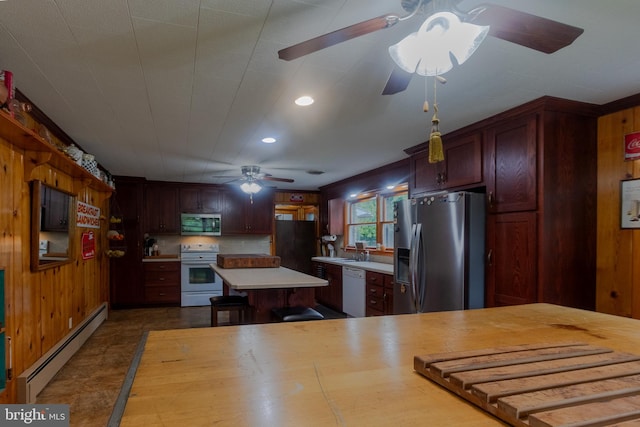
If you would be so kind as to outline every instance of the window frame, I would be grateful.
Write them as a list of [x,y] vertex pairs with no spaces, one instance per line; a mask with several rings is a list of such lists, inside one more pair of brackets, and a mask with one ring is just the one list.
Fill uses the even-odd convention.
[[356,203],[360,203],[367,200],[375,199],[376,203],[376,219],[375,223],[376,229],[376,246],[367,246],[364,248],[371,253],[386,254],[393,254],[394,247],[387,247],[383,246],[383,238],[384,224],[390,224],[394,223],[394,218],[387,220],[384,219],[384,215],[386,206],[386,200],[391,197],[400,196],[404,195],[408,199],[408,187],[404,185],[396,189],[371,191],[346,199],[344,221],[344,251],[356,251],[355,242],[350,241],[351,231],[351,227],[361,225],[364,223],[351,223],[351,212],[352,208]]

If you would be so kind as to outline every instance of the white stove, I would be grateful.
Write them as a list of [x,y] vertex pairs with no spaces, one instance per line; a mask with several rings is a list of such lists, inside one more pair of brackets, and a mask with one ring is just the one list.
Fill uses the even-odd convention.
[[193,244],[182,244],[180,248],[181,258],[181,306],[205,306],[210,305],[209,297],[218,296],[223,295],[221,278],[210,268],[210,264],[216,263],[219,250],[219,244],[199,243]]

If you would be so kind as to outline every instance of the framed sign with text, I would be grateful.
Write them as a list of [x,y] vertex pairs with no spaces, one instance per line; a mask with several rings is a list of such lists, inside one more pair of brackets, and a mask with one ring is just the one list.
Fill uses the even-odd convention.
[[630,179],[621,181],[621,228],[640,228],[640,179]]

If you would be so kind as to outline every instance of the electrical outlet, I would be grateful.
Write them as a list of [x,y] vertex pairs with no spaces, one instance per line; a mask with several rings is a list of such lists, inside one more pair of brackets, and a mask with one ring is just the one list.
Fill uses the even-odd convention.
[[69,317],[68,321],[69,329],[72,329],[73,325],[73,318],[71,317]]

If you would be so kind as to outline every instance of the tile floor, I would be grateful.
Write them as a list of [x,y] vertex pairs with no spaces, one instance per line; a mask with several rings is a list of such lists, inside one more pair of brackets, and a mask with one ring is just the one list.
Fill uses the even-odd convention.
[[[155,330],[203,327],[210,327],[210,307],[185,307],[155,308],[120,310],[111,310],[108,318],[59,372],[37,397],[37,404],[57,403],[70,404],[70,427],[103,427],[107,425],[124,380],[142,336],[146,331]],[[345,316],[322,307],[317,307],[327,318],[344,317]],[[219,319],[221,325],[228,324],[228,313],[221,313]]]

